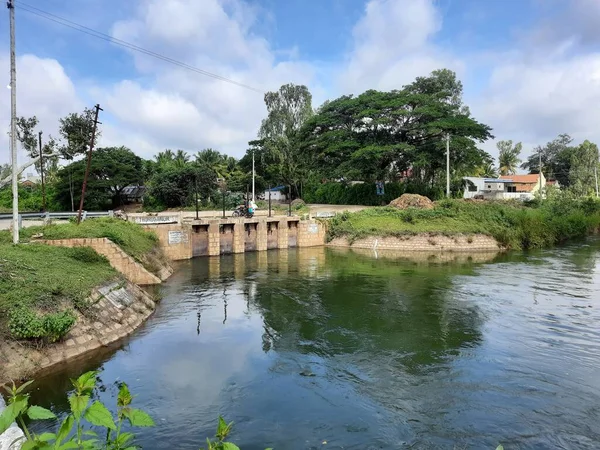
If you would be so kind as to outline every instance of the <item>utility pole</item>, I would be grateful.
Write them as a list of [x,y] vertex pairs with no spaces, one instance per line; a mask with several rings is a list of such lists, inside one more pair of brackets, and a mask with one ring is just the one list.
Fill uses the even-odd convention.
[[95,106],[95,115],[93,127],[88,154],[87,161],[86,169],[83,182],[81,199],[80,200],[80,204],[78,212],[77,223],[78,225],[81,221],[81,218],[84,202],[85,195],[90,168],[91,164],[92,152],[94,146],[96,131],[97,128],[99,111],[103,109],[97,103]]
[[595,183],[596,193],[596,197],[600,196],[599,195],[598,177],[597,170],[597,163],[594,168]]
[[18,184],[17,161],[17,154],[16,109],[16,67],[15,44],[15,11],[14,0],[8,0],[7,5],[9,10],[10,30],[10,79],[11,101],[11,121],[10,144],[11,154],[12,172],[13,218],[12,216],[13,236],[13,244],[19,243],[19,231]]
[[39,142],[40,164],[41,183],[42,189],[42,208],[45,213],[46,210],[46,195],[44,179],[44,164],[43,160],[42,139],[42,131],[38,132]]
[[446,194],[447,198],[450,198],[450,150],[449,146],[450,142],[450,135],[449,132],[446,136]]
[[253,149],[252,154],[252,201],[255,202],[255,152]]
[[539,157],[539,187],[540,199],[540,203],[542,200],[542,166],[541,151],[541,147],[538,153]]

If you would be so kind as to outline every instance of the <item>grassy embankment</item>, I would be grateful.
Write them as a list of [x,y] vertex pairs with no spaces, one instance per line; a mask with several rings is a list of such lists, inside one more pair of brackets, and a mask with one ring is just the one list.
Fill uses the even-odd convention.
[[586,236],[600,228],[600,202],[593,199],[576,200],[556,197],[545,201],[540,206],[535,203],[525,204],[514,202],[472,202],[460,200],[444,200],[436,203],[435,208],[431,210],[412,209],[400,210],[389,207],[367,209],[356,213],[344,213],[331,220],[328,227],[328,238],[345,237],[351,241],[369,236],[390,236],[401,237],[424,233],[443,235],[470,234],[485,234],[493,237],[503,246],[510,249],[539,248],[554,245],[569,239]]
[[121,246],[124,251],[139,261],[151,266],[156,263],[159,253],[156,235],[143,230],[140,226],[115,219],[92,219],[84,222],[80,225],[70,224],[26,228],[21,231],[22,244],[15,246],[11,244],[9,231],[0,232],[0,337],[31,339],[39,341],[54,341],[67,332],[74,320],[73,310],[86,313],[86,300],[94,287],[110,280],[118,278],[119,274],[110,266],[107,260],[89,248],[71,248],[55,247],[28,242],[34,234],[43,233],[45,239],[90,238],[106,237]]

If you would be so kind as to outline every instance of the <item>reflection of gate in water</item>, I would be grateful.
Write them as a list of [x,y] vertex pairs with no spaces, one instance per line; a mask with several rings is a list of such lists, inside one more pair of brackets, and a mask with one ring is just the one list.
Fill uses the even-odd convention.
[[208,241],[209,243],[208,234],[208,225],[192,225],[192,257],[195,257],[208,255]]
[[267,222],[267,249],[277,249],[278,247],[279,227],[278,229],[279,222]]
[[296,221],[288,221],[288,246],[291,247],[296,247],[297,245],[298,229],[298,222]]
[[257,223],[245,223],[244,226],[244,251],[248,252],[249,251],[256,251],[257,247]]
[[234,224],[221,224],[220,227],[220,253],[222,254],[233,253],[233,236]]

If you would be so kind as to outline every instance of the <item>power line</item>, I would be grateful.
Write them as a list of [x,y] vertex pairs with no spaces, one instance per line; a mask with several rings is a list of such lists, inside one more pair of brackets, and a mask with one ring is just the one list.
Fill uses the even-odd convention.
[[144,48],[93,29],[48,12],[22,2],[15,6],[22,10],[80,32],[112,43],[129,49],[161,60],[178,66],[202,75],[226,82],[261,94],[265,94],[262,90],[204,70]]

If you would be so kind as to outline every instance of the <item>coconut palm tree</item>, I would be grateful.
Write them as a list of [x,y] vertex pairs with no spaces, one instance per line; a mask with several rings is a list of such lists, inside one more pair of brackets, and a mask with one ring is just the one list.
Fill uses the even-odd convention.
[[177,151],[174,157],[173,162],[175,167],[181,168],[185,167],[188,163],[190,158],[188,154],[185,151],[181,150],[177,150]]
[[518,143],[513,146],[512,140],[508,140],[504,141],[500,141],[496,144],[499,151],[499,156],[498,158],[500,175],[514,175],[521,161],[519,157],[522,149],[522,143]]
[[158,153],[155,157],[156,162],[158,166],[158,167],[163,168],[169,165],[174,161],[175,155],[173,151],[169,149],[166,150]]
[[198,152],[195,157],[197,164],[206,167],[211,170],[220,178],[226,178],[227,174],[227,167],[228,165],[227,156],[223,155],[219,152],[211,148],[207,148]]

